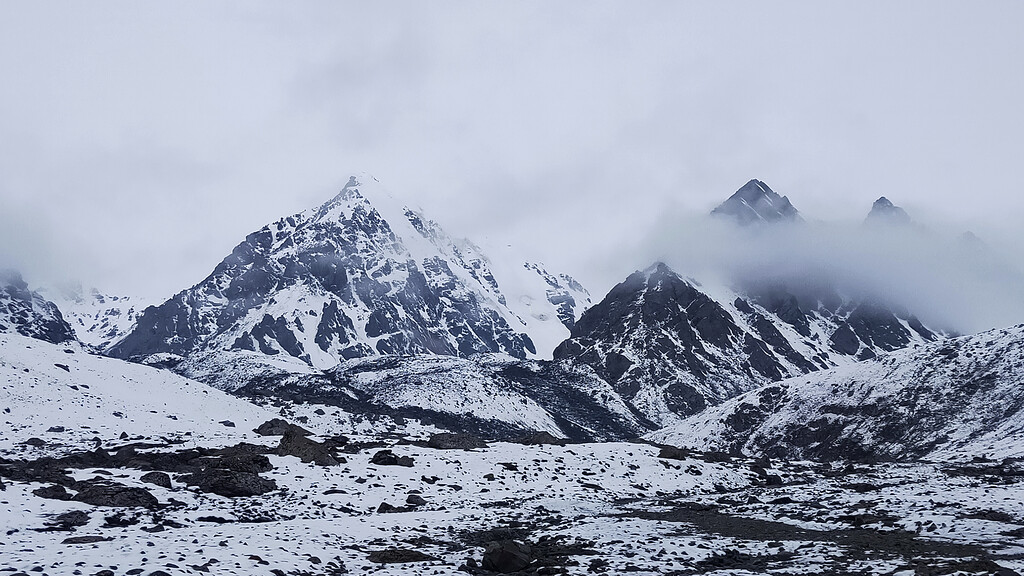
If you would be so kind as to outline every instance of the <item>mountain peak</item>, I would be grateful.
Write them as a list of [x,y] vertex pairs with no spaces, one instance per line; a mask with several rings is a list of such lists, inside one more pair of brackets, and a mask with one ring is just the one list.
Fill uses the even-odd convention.
[[865,224],[870,225],[905,225],[910,223],[911,219],[904,209],[894,204],[883,195],[874,202],[870,211],[865,219]]
[[749,224],[755,222],[766,222],[797,221],[801,220],[799,213],[786,196],[781,196],[776,193],[765,183],[756,179],[752,179],[711,212],[712,215],[729,217],[741,224]]

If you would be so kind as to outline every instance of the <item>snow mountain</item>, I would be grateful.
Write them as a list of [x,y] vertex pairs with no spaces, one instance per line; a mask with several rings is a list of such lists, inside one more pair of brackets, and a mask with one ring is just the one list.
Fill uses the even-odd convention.
[[939,337],[913,316],[869,301],[860,301],[820,289],[797,292],[777,283],[741,290],[687,280],[661,263],[633,274],[611,290],[603,300],[585,312],[572,331],[572,335],[555,350],[555,359],[588,366],[610,383],[620,396],[646,418],[663,427],[766,383],[847,364],[915,344],[929,342]]
[[803,220],[796,209],[787,197],[778,195],[766,184],[756,179],[752,179],[710,213],[714,216],[730,218],[741,224],[749,224],[757,222],[792,222]]
[[912,347],[824,372],[786,380],[753,390],[652,435],[654,440],[681,446],[799,459],[925,459],[1018,458],[1024,455],[1024,369],[1024,325]]
[[79,341],[102,352],[121,339],[133,329],[140,315],[150,303],[133,296],[106,295],[94,287],[83,287],[80,283],[76,284],[54,288],[41,288],[40,293],[50,298],[53,303],[57,305]]
[[65,319],[57,305],[46,299],[41,293],[29,289],[28,285],[17,272],[6,270],[0,272],[0,333],[15,333],[53,343],[61,343],[75,340],[74,332]]
[[249,235],[202,282],[141,313],[135,328],[108,350],[111,356],[137,360],[155,355],[178,359],[203,350],[249,350],[269,356],[288,355],[316,368],[330,368],[345,359],[382,355],[435,354],[465,357],[480,353],[503,353],[515,358],[544,357],[563,339],[589,300],[589,294],[571,276],[552,274],[536,263],[512,265],[502,261],[496,268],[475,244],[450,237],[438,224],[392,197],[372,177],[352,177],[342,191],[322,206],[280,220]]

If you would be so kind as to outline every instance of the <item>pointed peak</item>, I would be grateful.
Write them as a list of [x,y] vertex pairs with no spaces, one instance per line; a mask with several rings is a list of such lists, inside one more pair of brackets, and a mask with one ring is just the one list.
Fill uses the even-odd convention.
[[874,202],[870,211],[865,219],[865,224],[870,225],[903,226],[911,223],[911,219],[904,209],[894,204],[883,195]]
[[763,182],[753,178],[711,212],[712,215],[730,217],[741,224],[748,224],[756,222],[768,222],[797,221],[801,220],[798,210],[793,206],[788,197],[779,195]]

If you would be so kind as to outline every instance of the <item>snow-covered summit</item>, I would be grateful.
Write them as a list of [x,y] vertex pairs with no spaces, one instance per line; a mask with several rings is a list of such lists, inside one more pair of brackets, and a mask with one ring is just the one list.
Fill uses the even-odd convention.
[[199,350],[253,350],[268,355],[287,354],[318,368],[329,368],[343,359],[378,355],[423,353],[463,356],[484,352],[505,353],[518,358],[545,357],[564,336],[588,297],[580,285],[568,276],[553,275],[537,265],[507,265],[496,272],[480,248],[468,241],[451,236],[419,210],[400,201],[370,176],[352,177],[338,194],[320,206],[280,220],[249,235],[204,281],[142,314],[135,329],[111,348],[111,354],[125,358],[141,358],[155,354],[185,356]]
[[132,296],[107,295],[98,288],[83,286],[80,282],[56,287],[41,287],[39,293],[48,298],[58,307],[79,341],[101,351],[105,350],[132,330],[140,315],[151,302]]
[[778,195],[765,183],[758,180],[752,179],[710,213],[714,215],[732,218],[740,224],[748,224],[756,222],[773,222],[796,221],[802,220],[797,209],[793,206],[788,197]]

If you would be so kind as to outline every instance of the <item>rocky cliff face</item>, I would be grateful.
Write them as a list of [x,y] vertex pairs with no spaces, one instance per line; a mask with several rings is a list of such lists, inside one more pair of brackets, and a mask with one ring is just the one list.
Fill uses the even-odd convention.
[[846,364],[913,344],[932,341],[937,337],[910,314],[893,312],[890,308],[867,301],[856,301],[822,289],[800,291],[800,297],[780,284],[769,284],[743,290],[707,285],[684,279],[662,263],[641,272],[635,272],[583,315],[574,328],[571,337],[556,349],[555,358],[587,365],[613,384],[618,393],[648,418],[664,426],[765,383]]
[[1024,398],[1020,393],[1024,360],[1024,325],[905,349],[854,364],[761,387],[653,435],[655,439],[677,445],[790,458],[832,459],[898,459],[939,458],[956,455],[997,457],[1020,454],[1019,439],[1024,432]]
[[57,306],[35,291],[29,289],[28,285],[16,271],[0,271],[0,332],[16,333],[54,343],[61,343],[75,340],[74,332],[65,320]]
[[503,353],[520,359],[550,353],[537,347],[531,333],[546,344],[562,338],[589,297],[572,278],[552,275],[536,264],[505,268],[522,293],[506,293],[481,250],[467,241],[454,239],[419,212],[395,200],[371,178],[353,178],[338,195],[320,207],[280,220],[249,235],[203,282],[142,313],[135,329],[109,349],[112,356],[137,359],[157,354],[183,357],[202,349],[247,350],[269,355],[288,355],[323,369],[345,359],[390,354],[433,354],[463,356],[487,352]]

